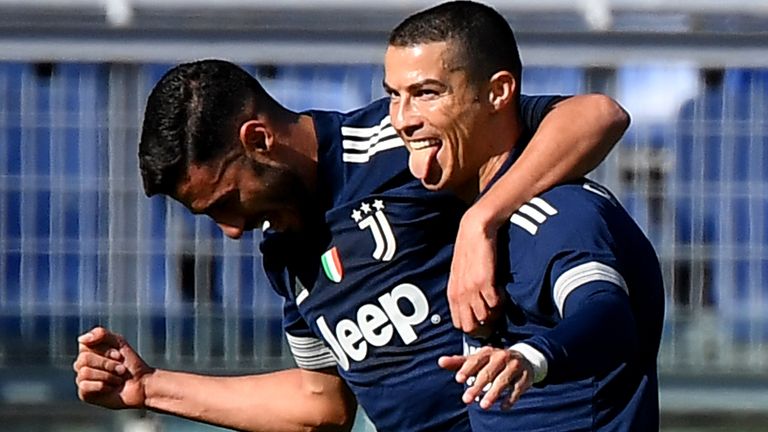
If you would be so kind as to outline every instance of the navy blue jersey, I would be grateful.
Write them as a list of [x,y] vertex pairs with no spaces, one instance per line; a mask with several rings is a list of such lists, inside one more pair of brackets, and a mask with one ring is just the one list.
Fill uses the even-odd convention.
[[[276,291],[285,298],[284,327],[289,345],[298,366],[306,369],[337,368],[379,431],[470,431],[466,407],[460,399],[464,389],[454,381],[453,373],[439,368],[436,361],[440,356],[459,353],[462,349],[462,334],[452,327],[445,290],[453,245],[460,218],[467,206],[451,194],[428,192],[409,172],[407,166],[408,153],[388,120],[388,100],[384,99],[347,114],[312,111],[319,142],[319,201],[323,203],[325,226],[302,236],[267,232],[262,247],[265,268]],[[554,98],[544,98],[525,105],[539,113],[530,117],[540,119]]]
[[[640,229],[608,190],[594,182],[583,180],[553,188],[530,201],[513,214],[499,238],[497,273],[498,284],[506,289],[506,314],[502,328],[490,342],[499,346],[520,348],[522,353],[543,356],[546,366],[545,374],[509,411],[502,411],[498,402],[485,412],[475,403],[469,410],[474,431],[591,431],[595,430],[644,431],[658,430],[658,404],[657,361],[664,311],[664,293],[659,262],[652,246]],[[470,352],[482,343],[468,338],[465,350]]]

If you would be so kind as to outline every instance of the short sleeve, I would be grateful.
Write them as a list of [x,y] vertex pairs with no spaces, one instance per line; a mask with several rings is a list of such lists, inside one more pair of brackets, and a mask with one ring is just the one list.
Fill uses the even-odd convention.
[[[284,301],[282,323],[288,344],[297,366],[303,369],[314,370],[335,367],[337,363],[331,351],[320,338],[316,336],[300,311],[299,305],[305,289],[295,276],[288,269],[284,255],[279,242],[262,241],[260,246],[263,254],[263,262],[265,273],[273,289]],[[265,236],[269,241],[271,236]]]
[[297,366],[303,369],[314,370],[333,367],[336,367],[337,363],[331,351],[320,338],[316,337],[303,317],[299,312],[296,302],[292,299],[286,299],[283,310],[283,326],[288,344]]
[[526,135],[531,136],[538,128],[545,117],[556,103],[568,98],[570,96],[553,95],[531,96],[525,95],[521,95],[520,100],[520,114]]

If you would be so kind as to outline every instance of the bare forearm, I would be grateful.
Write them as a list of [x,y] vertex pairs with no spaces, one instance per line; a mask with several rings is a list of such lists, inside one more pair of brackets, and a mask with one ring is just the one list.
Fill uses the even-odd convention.
[[476,220],[494,230],[524,203],[544,191],[559,183],[581,177],[587,174],[601,162],[621,137],[629,124],[629,116],[612,98],[601,95],[575,96],[558,103],[545,118],[516,163],[473,205],[472,212]]
[[337,386],[333,383],[326,386],[317,384],[307,385],[306,379],[298,368],[266,374],[235,377],[217,377],[158,370],[145,378],[146,408],[202,422],[244,431],[276,431],[349,430],[354,416],[354,405],[345,388],[323,388]]

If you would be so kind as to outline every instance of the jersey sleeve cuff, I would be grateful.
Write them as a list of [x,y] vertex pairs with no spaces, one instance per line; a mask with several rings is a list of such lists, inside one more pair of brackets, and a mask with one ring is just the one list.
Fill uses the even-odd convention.
[[332,367],[336,367],[337,363],[330,349],[319,339],[311,337],[298,337],[286,333],[287,341],[297,366],[302,369],[315,370]]
[[508,349],[519,352],[525,359],[529,361],[533,368],[534,375],[533,382],[535,384],[540,382],[545,379],[548,371],[548,362],[545,356],[535,348],[525,343],[516,343]]

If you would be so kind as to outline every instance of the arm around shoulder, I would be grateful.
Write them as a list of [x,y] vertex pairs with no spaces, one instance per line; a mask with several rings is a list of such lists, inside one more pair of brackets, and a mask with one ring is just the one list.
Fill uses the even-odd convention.
[[546,114],[523,152],[515,163],[487,192],[473,207],[473,212],[468,214],[476,219],[476,223],[487,226],[489,231],[493,231],[524,203],[543,192],[558,184],[585,176],[600,164],[623,135],[630,123],[629,115],[613,98],[601,94],[589,94],[569,97],[555,103]]
[[[561,180],[568,180],[586,175],[598,166],[624,134],[630,124],[630,116],[618,102],[609,96],[601,94],[588,94],[569,97],[555,104],[550,112],[544,119],[540,131],[548,135],[554,131],[563,135],[563,145],[570,145],[575,153],[577,163],[571,172],[566,172],[566,176]],[[551,128],[547,128],[544,123],[556,121],[558,126]],[[536,134],[531,142],[536,144]]]
[[492,317],[491,309],[499,303],[492,279],[495,257],[495,238],[499,227],[524,204],[541,193],[560,183],[583,177],[596,167],[606,156],[621,137],[629,124],[629,116],[617,102],[605,95],[591,94],[570,97],[557,102],[549,108],[523,153],[511,168],[467,211],[462,219],[456,241],[448,285],[448,296],[454,325],[469,333],[477,334],[480,322]]

